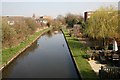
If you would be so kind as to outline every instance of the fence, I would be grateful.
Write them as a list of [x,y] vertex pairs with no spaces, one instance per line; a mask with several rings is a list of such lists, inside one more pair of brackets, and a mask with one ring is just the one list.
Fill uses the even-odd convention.
[[99,70],[99,78],[102,80],[120,80],[120,67],[101,67],[101,70]]

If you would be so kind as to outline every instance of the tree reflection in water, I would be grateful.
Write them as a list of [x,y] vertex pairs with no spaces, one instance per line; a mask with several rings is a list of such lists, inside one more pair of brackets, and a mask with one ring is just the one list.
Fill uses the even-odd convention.
[[46,37],[50,37],[48,38],[52,37],[53,33],[52,35],[52,30],[51,30],[49,31],[48,31],[46,35],[48,36]]

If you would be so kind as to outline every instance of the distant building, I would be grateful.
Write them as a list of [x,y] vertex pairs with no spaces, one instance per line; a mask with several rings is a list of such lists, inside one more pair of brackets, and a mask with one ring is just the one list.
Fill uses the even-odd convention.
[[15,23],[19,23],[20,21],[24,21],[24,17],[22,16],[4,16],[2,17],[3,21],[4,19],[8,22],[5,22],[9,24],[7,25],[14,25]]
[[50,16],[43,16],[44,19],[52,19],[52,17]]
[[41,25],[45,24],[45,26],[48,22],[48,21],[52,19],[52,17],[50,16],[44,16],[36,17],[34,13],[32,17],[34,20],[35,18],[36,23],[40,23]]
[[[88,11],[84,12],[84,21],[86,22],[91,16],[95,11]],[[113,12],[108,11],[108,14],[111,14]]]
[[6,22],[10,25],[14,25],[16,23],[13,21],[8,21]]
[[95,11],[86,11],[88,12],[84,12],[84,20],[86,23],[87,19],[89,19],[94,12]]

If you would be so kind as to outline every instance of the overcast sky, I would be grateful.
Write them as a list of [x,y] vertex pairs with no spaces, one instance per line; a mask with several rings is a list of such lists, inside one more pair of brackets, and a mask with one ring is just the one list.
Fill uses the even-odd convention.
[[108,6],[112,5],[116,7],[118,7],[118,0],[115,0],[114,2],[110,0],[108,1],[106,0],[106,2],[102,1],[99,1],[99,0],[96,2],[93,0],[91,0],[91,2],[84,1],[70,0],[69,1],[69,2],[66,0],[62,1],[62,0],[59,2],[57,2],[53,0],[45,0],[42,2],[41,2],[37,0],[29,0],[29,3],[28,0],[24,1],[26,0],[17,1],[13,0],[2,0],[2,15],[5,16],[32,16],[34,12],[36,15],[37,16],[46,15],[50,16],[55,17],[60,14],[63,15],[67,14],[68,13],[79,14],[83,15],[83,12],[88,11],[95,10],[102,6]]

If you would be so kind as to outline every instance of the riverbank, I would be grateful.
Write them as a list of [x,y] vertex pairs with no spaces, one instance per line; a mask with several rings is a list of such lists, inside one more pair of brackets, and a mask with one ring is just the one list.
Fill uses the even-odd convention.
[[35,33],[33,33],[35,34],[31,36],[26,40],[20,43],[21,44],[17,46],[9,49],[2,50],[2,62],[1,66],[2,66],[0,69],[1,70],[5,67],[17,57],[26,49],[32,45],[40,36],[51,29],[52,29],[52,27],[50,28],[43,29]]
[[69,46],[72,53],[73,58],[75,62],[80,75],[81,75],[82,79],[85,80],[98,80],[98,77],[91,67],[87,60],[82,57],[85,53],[87,49],[87,47],[86,47],[81,43],[80,42],[77,38],[73,37],[70,37],[68,34],[67,30],[63,30],[65,36],[67,40]]

